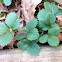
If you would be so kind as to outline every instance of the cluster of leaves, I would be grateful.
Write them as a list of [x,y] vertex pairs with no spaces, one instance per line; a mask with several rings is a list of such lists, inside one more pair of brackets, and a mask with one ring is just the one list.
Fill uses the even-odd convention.
[[7,5],[5,6],[9,6],[11,4],[12,0],[0,0],[1,3]]
[[1,23],[0,24],[0,35],[1,33],[0,38],[0,45],[3,46],[4,46],[10,43],[14,35],[14,32],[18,27],[20,23],[17,15],[13,12],[11,12],[11,13],[7,15],[5,22],[7,24]]
[[[56,17],[57,15],[61,15],[62,14],[62,10],[59,10],[57,6],[58,5],[56,5],[53,3],[45,2],[44,5],[45,9],[43,9],[38,13],[37,18],[38,19],[35,18],[29,22],[26,26],[26,29],[24,29],[21,31],[20,32],[24,34],[18,34],[15,36],[15,40],[19,40],[19,42],[17,44],[18,48],[23,50],[27,50],[29,52],[27,53],[31,53],[30,54],[35,56],[39,54],[40,50],[40,48],[38,44],[37,45],[38,42],[43,44],[44,43],[49,42],[47,43],[51,46],[55,46],[59,45],[59,39],[56,37],[59,35],[60,31],[60,27],[55,23]],[[4,46],[10,43],[13,37],[15,32],[20,24],[18,16],[13,12],[11,12],[11,13],[7,15],[5,22],[7,24],[0,23],[0,35],[1,33],[0,38],[0,45],[3,46]],[[43,33],[46,32],[46,34]]]
[[[35,56],[39,54],[40,48],[38,44],[37,43],[39,42],[43,44],[44,43],[49,42],[47,43],[51,46],[55,46],[59,45],[59,39],[56,37],[59,35],[60,31],[60,27],[55,23],[56,17],[57,15],[61,15],[62,14],[62,10],[59,10],[57,6],[58,5],[56,5],[53,3],[45,2],[44,5],[45,9],[43,9],[38,13],[37,17],[38,19],[35,18],[29,22],[26,26],[26,29],[25,29],[19,32],[26,33],[24,34],[17,34],[15,37],[16,40],[20,40],[17,45],[18,47],[19,48],[23,50],[27,50],[29,52],[27,53],[31,53],[30,54]],[[45,32],[46,32],[46,34],[41,34]]]

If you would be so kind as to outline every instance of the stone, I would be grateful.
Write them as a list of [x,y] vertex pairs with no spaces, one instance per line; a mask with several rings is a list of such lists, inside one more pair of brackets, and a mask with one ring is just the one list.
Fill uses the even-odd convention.
[[14,49],[8,50],[10,49],[6,50],[0,50],[0,62],[61,62],[62,60],[62,43],[60,46],[56,47],[51,47],[47,45],[45,45],[41,46],[41,48],[40,52],[38,56],[34,56],[30,55],[27,51],[23,51],[19,49]]

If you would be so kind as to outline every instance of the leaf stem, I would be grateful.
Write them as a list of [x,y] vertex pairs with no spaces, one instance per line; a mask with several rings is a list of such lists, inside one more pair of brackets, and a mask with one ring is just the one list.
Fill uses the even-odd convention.
[[16,34],[23,34],[27,35],[28,33],[17,32]]

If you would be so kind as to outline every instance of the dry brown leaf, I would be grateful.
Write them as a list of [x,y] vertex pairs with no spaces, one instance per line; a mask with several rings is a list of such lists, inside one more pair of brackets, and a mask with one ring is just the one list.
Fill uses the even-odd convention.
[[58,8],[61,9],[62,9],[62,3],[60,3],[59,5],[58,3]]
[[20,9],[19,9],[16,14],[17,14],[20,19]]
[[58,37],[59,41],[62,41],[62,33],[60,33]]
[[21,22],[25,20],[21,18],[20,19],[19,17],[20,21]]
[[61,33],[62,31],[62,27],[60,27]]
[[0,20],[4,20],[6,16],[4,13],[2,17],[0,17]]
[[58,18],[58,20],[62,21],[62,15],[56,16]]
[[59,19],[54,22],[59,25],[61,31],[62,33],[62,15],[58,15],[60,16],[55,16]]
[[6,19],[5,18],[5,16],[1,17],[0,16],[0,20]]
[[23,27],[23,22],[21,22],[17,30],[20,31]]
[[0,50],[4,49],[2,48],[4,47],[0,45]]
[[58,15],[60,16],[55,16],[59,19],[57,21],[56,19],[56,23],[61,27],[62,27],[62,15]]
[[22,27],[17,29],[19,30],[17,31],[20,31],[24,29],[26,29],[26,27]]
[[53,0],[59,3],[62,3],[62,0]]
[[22,13],[22,17],[26,23],[26,24],[34,18],[35,9],[36,7],[42,0],[21,0],[21,4],[22,10],[21,8]]
[[61,9],[62,9],[62,7],[58,5],[58,8]]
[[0,10],[2,10],[2,12],[8,12],[7,8],[5,7],[0,3]]

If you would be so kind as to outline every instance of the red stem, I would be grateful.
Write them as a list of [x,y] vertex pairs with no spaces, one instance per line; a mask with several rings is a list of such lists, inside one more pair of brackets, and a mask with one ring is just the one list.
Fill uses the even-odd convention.
[[17,32],[16,34],[23,34],[27,35],[28,33]]

